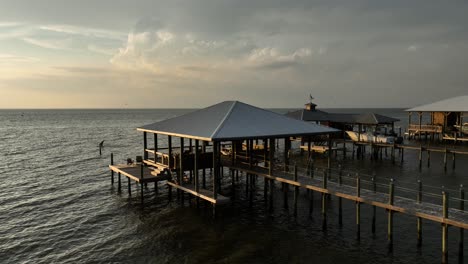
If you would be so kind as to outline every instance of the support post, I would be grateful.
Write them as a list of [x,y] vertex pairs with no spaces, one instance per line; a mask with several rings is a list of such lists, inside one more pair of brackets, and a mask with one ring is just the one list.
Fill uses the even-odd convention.
[[[459,263],[463,263],[464,255],[464,230],[465,229],[461,228],[459,230],[459,251],[458,249],[459,255]],[[465,193],[463,185],[460,185],[460,195],[459,193],[460,202],[459,209],[462,211],[464,211],[464,205]]]
[[[158,150],[158,134],[156,133],[154,133],[154,163],[157,163],[157,157],[156,153]],[[181,147],[181,149],[181,154],[183,151]]]
[[447,169],[447,158],[448,152],[447,148],[445,148],[444,155],[444,171],[448,170]]
[[214,173],[213,182],[213,195],[214,199],[217,199],[218,184],[219,170],[218,158],[219,144],[218,142],[213,142],[213,169]]
[[127,177],[128,181],[128,193],[130,197],[131,195],[131,181],[129,177]]
[[[393,211],[390,209],[388,212],[388,219],[387,238],[388,242],[390,251],[393,251]],[[389,202],[388,200],[389,205],[393,205],[394,199],[394,180],[392,179],[390,179],[389,190]]]
[[147,144],[147,132],[143,132],[143,138],[144,150],[143,148],[144,153],[143,154],[144,160],[147,160],[148,159]]
[[[372,207],[373,212],[372,221],[372,227],[371,225],[372,234],[376,235],[375,234],[376,230],[376,207],[374,204]],[[372,181],[373,191],[375,195],[376,192],[376,174],[373,174]]]
[[[294,216],[297,216],[298,198],[299,194],[299,186],[295,186],[294,193]],[[294,165],[294,181],[297,182],[298,180],[297,165]]]
[[183,162],[183,155],[184,143],[184,139],[182,136],[180,139],[180,146],[181,150],[179,162],[179,167],[178,184],[181,185],[182,185],[184,173]]
[[143,206],[144,200],[144,193],[143,195],[144,187],[143,181],[144,177],[144,170],[143,172],[144,167],[143,162],[140,166],[140,176],[141,180],[140,184],[141,190],[141,202]]
[[[274,138],[270,138],[269,141],[269,145],[270,149],[269,154],[269,175],[272,176],[273,174],[274,160],[275,144],[275,140]],[[273,205],[274,185],[274,181],[275,180],[271,179],[269,181],[269,197],[270,211],[274,210],[273,209]]]
[[[356,225],[357,229],[356,230],[357,236],[357,240],[360,240],[360,202],[358,201],[356,201]],[[360,179],[359,174],[357,174],[356,183],[356,187],[357,197],[360,197],[360,190],[361,192],[360,185]]]
[[[423,218],[419,217],[417,219],[417,245],[419,248],[422,244],[422,219]],[[422,181],[420,180],[418,180],[418,186],[417,203],[421,204],[420,203],[422,202]]]
[[331,161],[332,149],[332,145],[331,134],[328,134],[328,161],[327,165],[329,170],[331,169]]
[[118,191],[120,194],[121,190],[121,174],[122,173],[118,172]]
[[[114,184],[114,172],[111,168],[111,184]],[[114,160],[113,153],[111,153],[111,165],[114,165]]]
[[[323,192],[322,195],[322,229],[325,230],[327,229],[327,207],[326,209],[327,204],[326,203],[327,201],[326,196],[327,198],[326,193]],[[323,178],[322,182],[323,186],[322,187],[323,189],[327,189],[327,179],[326,170],[323,170]]]
[[[448,249],[447,245],[448,241],[448,226],[445,222],[442,225],[442,263],[448,263]],[[445,219],[448,218],[449,197],[448,193],[444,191],[442,191],[443,207],[443,213],[442,217]]]
[[199,140],[195,140],[195,146],[194,163],[194,175],[195,185],[195,189],[198,194],[199,191],[199,164],[198,166],[199,160]]
[[172,161],[173,157],[172,148],[172,136],[169,135],[168,138],[168,154],[169,158],[168,163],[169,169],[172,169],[173,162]]

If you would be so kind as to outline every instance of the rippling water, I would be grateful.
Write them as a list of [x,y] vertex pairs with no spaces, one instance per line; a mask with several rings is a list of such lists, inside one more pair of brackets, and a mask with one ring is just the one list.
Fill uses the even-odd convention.
[[[219,218],[212,220],[210,207],[204,204],[198,209],[193,205],[182,206],[176,201],[169,202],[164,186],[157,195],[150,186],[146,193],[145,208],[140,207],[139,193],[133,184],[133,196],[129,197],[125,191],[119,194],[110,183],[110,174],[107,168],[110,152],[114,153],[118,162],[141,154],[142,136],[134,129],[138,126],[185,113],[191,110],[0,110],[0,147],[1,151],[0,178],[0,263],[110,262],[125,263],[351,263],[439,263],[441,258],[441,226],[424,220],[423,229],[423,248],[416,248],[416,219],[402,215],[395,215],[394,252],[388,253],[386,245],[386,215],[384,210],[377,210],[377,232],[375,236],[370,233],[371,211],[369,206],[362,205],[361,240],[355,240],[354,203],[344,201],[344,226],[338,227],[336,198],[330,201],[328,231],[321,230],[320,201],[316,199],[312,218],[307,217],[309,205],[304,195],[299,198],[299,216],[295,219],[290,210],[284,209],[281,195],[275,195],[275,208],[273,214],[266,211],[262,190],[258,191],[253,206],[249,207],[242,186],[237,189],[240,199],[222,209]],[[416,153],[405,153],[405,164],[392,165],[389,157],[377,162],[344,160],[344,167],[366,173],[376,172],[379,177],[392,178],[403,181],[415,181],[420,177],[425,184],[457,189],[459,184],[467,184],[467,157],[457,157],[457,169],[443,172],[441,155],[433,155],[431,169],[425,167],[419,173]],[[449,235],[450,260],[455,262],[457,258],[458,229],[451,228]],[[380,109],[375,111],[401,118],[404,125],[406,116],[401,110]],[[104,155],[99,156],[98,143],[105,139]],[[359,112],[359,110],[340,110],[346,112]]]

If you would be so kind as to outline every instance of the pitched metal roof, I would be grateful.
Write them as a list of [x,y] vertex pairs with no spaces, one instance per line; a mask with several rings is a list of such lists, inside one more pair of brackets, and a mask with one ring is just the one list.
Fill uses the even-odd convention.
[[360,124],[369,124],[373,125],[382,124],[390,124],[401,120],[390,117],[384,116],[379,114],[371,113],[365,113],[363,114],[355,115],[354,117],[355,123]]
[[302,109],[287,113],[286,115],[293,118],[305,121],[328,121],[337,123],[356,124],[390,124],[400,120],[394,118],[385,116],[378,114],[372,113],[356,114],[334,113],[330,113],[318,110],[311,111],[306,109]]
[[408,109],[405,111],[414,112],[468,112],[468,95],[463,95],[465,96],[460,96],[446,99],[428,104]]
[[338,130],[320,125],[312,124],[290,118],[283,115],[240,102],[236,101],[225,101],[206,108],[202,109],[177,117],[140,127],[138,131],[144,131],[155,133],[212,141],[252,138],[257,138],[278,137],[308,135],[338,132]]
[[311,110],[301,109],[299,110],[298,110],[286,113],[286,116],[296,119],[304,121],[330,121],[329,113],[318,110],[310,111]]

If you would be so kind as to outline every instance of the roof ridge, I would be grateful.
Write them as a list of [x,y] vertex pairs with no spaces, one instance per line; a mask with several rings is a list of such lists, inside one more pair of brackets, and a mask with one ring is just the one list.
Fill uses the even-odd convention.
[[234,100],[231,106],[226,114],[223,118],[220,123],[216,128],[215,130],[210,137],[212,140],[215,136],[224,125],[224,124],[226,120],[231,114],[234,108],[234,106],[239,102]]

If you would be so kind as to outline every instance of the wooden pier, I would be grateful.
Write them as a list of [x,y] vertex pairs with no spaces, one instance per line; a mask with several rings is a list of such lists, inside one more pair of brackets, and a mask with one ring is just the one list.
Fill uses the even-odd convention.
[[[275,182],[281,183],[286,205],[289,186],[294,189],[294,215],[297,215],[299,193],[301,189],[309,192],[312,206],[314,192],[321,195],[322,228],[327,229],[327,199],[333,196],[338,199],[339,223],[342,224],[342,199],[355,202],[356,210],[356,235],[360,240],[361,224],[361,204],[368,204],[373,208],[372,230],[375,234],[376,214],[376,207],[386,209],[387,221],[387,237],[389,249],[393,249],[394,214],[405,214],[416,218],[417,241],[420,246],[422,239],[422,221],[427,220],[442,224],[442,236],[441,241],[442,263],[448,263],[448,227],[459,228],[459,259],[463,260],[464,230],[468,228],[468,211],[464,210],[465,199],[463,185],[456,191],[443,189],[438,193],[429,193],[420,181],[415,188],[410,188],[408,183],[401,184],[392,180],[383,181],[373,176],[358,174],[351,174],[341,169],[336,170],[331,167],[332,151],[336,155],[341,150],[346,158],[346,144],[350,143],[361,148],[370,145],[374,155],[384,149],[391,148],[391,158],[395,161],[395,150],[400,150],[402,162],[405,150],[417,150],[420,154],[420,167],[422,163],[422,153],[441,152],[445,154],[445,165],[448,154],[457,155],[468,154],[468,152],[454,149],[368,142],[352,142],[341,140],[344,148],[332,147],[333,140],[338,143],[337,130],[295,120],[261,109],[238,102],[225,102],[182,116],[137,128],[143,133],[143,156],[141,165],[114,165],[112,155],[110,168],[113,182],[115,171],[119,176],[119,191],[121,187],[120,175],[127,176],[130,194],[130,179],[140,183],[143,201],[143,184],[161,181],[167,185],[170,200],[173,188],[177,190],[177,198],[183,201],[185,193],[212,203],[214,216],[216,206],[228,203],[230,199],[234,198],[239,172],[245,175],[245,186],[249,194],[249,203],[253,203],[253,193],[257,184],[256,177],[264,178],[264,200],[273,209],[273,195],[276,191]],[[309,162],[305,168],[291,165],[289,154],[292,146],[290,141],[300,136],[308,139],[307,151],[311,154],[311,138],[320,137],[323,142],[328,142],[319,149],[328,156],[328,168],[317,169]],[[223,177],[230,179],[232,191],[230,198],[222,192]],[[212,173],[208,188],[205,177],[207,168]],[[167,137],[167,146],[160,147],[160,136]],[[148,141],[148,133],[153,134],[153,146]],[[173,136],[179,138],[178,146],[174,146]],[[277,151],[279,141],[283,142],[281,151]],[[450,206],[457,202],[457,207]]]

